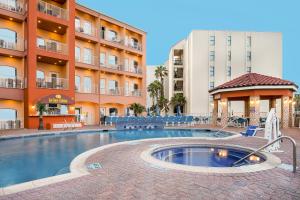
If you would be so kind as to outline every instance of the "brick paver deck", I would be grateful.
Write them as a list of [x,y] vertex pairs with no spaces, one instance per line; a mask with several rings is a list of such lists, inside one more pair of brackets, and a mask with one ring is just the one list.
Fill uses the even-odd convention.
[[[202,199],[237,199],[241,200],[248,199],[300,199],[300,172],[299,168],[295,174],[291,172],[278,168],[269,170],[250,173],[236,174],[218,174],[198,173],[159,168],[144,161],[140,158],[140,153],[155,144],[196,143],[238,144],[247,147],[252,147],[256,148],[266,143],[264,139],[254,137],[250,138],[240,137],[234,139],[226,140],[206,141],[202,139],[192,140],[187,139],[177,140],[169,140],[138,142],[131,144],[124,144],[112,147],[99,152],[89,157],[86,163],[100,162],[104,168],[90,171],[91,174],[78,178],[6,196],[0,197],[0,199],[44,199],[70,199],[74,200],[79,199],[162,199],[193,199],[197,200]],[[291,164],[291,147],[287,142],[282,144],[283,153],[275,153],[281,159],[283,163]],[[283,134],[293,136],[300,145],[300,129],[288,129],[283,131]],[[298,144],[298,167],[300,164],[300,149]]]

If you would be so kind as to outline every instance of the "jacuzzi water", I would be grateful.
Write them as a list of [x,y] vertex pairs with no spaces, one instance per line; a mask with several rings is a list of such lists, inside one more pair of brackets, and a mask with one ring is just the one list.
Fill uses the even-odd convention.
[[84,152],[91,149],[108,144],[125,141],[153,138],[180,137],[227,137],[233,134],[224,132],[217,133],[212,131],[198,130],[154,130],[144,131],[119,131],[99,132],[77,133],[44,136],[9,139],[0,139],[0,187],[2,187],[34,180],[66,173],[70,172],[69,167],[71,162],[75,157]]
[[[250,153],[250,150],[241,149],[228,147],[202,146],[187,146],[183,147],[177,147],[164,149],[156,151],[151,155],[160,160],[172,163],[192,166],[215,167],[232,167],[233,163],[234,163]],[[239,165],[237,166],[255,164],[265,161],[263,157],[259,155],[254,155],[243,161],[237,164]]]

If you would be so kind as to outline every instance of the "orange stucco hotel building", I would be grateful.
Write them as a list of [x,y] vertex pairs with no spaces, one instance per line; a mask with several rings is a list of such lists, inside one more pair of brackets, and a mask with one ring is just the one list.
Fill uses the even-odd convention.
[[0,129],[23,128],[38,128],[38,117],[36,109],[36,102],[43,102],[48,107],[44,117],[44,126],[50,128],[56,123],[79,121],[87,125],[99,124],[103,116],[116,115],[125,115],[129,105],[135,102],[145,105],[146,101],[145,83],[146,71],[145,65],[146,59],[146,33],[143,31],[98,12],[77,4],[74,0],[0,0]]

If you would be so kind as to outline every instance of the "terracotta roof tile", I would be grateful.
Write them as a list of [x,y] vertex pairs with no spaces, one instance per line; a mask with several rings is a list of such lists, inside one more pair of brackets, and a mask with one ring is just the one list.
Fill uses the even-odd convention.
[[290,81],[270,76],[263,75],[255,73],[248,73],[246,74],[236,78],[217,87],[210,90],[209,92],[212,92],[221,89],[237,88],[241,87],[258,86],[290,86],[294,85],[294,86],[298,87],[296,84]]

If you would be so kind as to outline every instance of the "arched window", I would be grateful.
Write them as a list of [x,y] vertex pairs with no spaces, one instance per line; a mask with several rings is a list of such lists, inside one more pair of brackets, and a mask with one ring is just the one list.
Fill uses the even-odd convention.
[[1,42],[3,42],[16,43],[17,41],[17,33],[14,31],[8,29],[2,28],[0,28],[0,45],[1,47]]
[[17,111],[15,109],[5,108],[0,108],[0,121],[4,121],[13,120],[13,121],[17,119]]
[[0,77],[3,78],[10,78],[15,79],[17,75],[17,73],[16,68],[9,66],[4,66],[0,65]]

